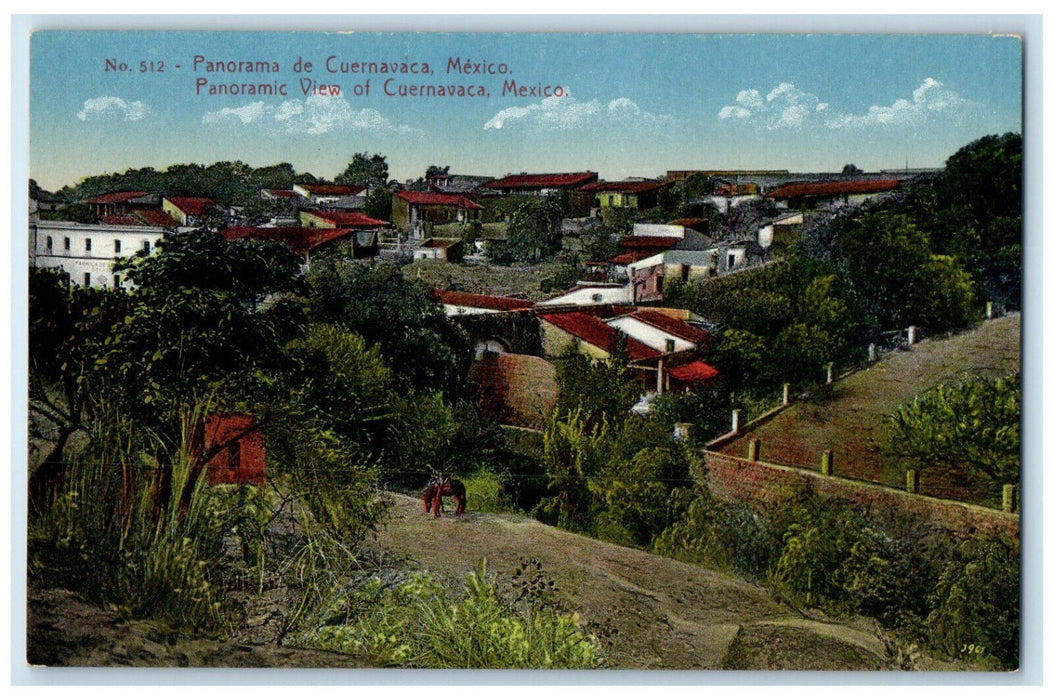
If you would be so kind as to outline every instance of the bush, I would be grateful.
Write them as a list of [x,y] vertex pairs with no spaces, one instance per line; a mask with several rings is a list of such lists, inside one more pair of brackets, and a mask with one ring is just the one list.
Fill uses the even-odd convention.
[[582,633],[577,614],[562,613],[534,604],[518,611],[497,593],[492,577],[487,574],[484,561],[467,577],[464,596],[458,598],[433,575],[426,572],[415,573],[405,582],[388,588],[375,578],[347,598],[337,602],[330,610],[330,623],[302,636],[301,643],[347,653],[364,653],[371,661],[382,665],[435,668],[595,668],[602,662],[596,639]]
[[976,655],[992,657],[1004,668],[1017,668],[1019,658],[1020,576],[1019,547],[1014,543],[990,536],[966,541],[959,545],[945,567],[930,596],[932,611],[926,619],[929,642],[954,658],[969,658]]
[[481,470],[462,479],[465,486],[470,509],[476,512],[503,513],[513,512],[517,510],[516,505],[506,491],[505,487],[498,475],[486,470]]

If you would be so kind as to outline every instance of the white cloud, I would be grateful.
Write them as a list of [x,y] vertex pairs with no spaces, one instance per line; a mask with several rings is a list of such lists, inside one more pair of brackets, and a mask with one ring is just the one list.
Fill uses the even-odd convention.
[[935,79],[928,77],[913,91],[911,99],[897,99],[890,105],[872,105],[866,114],[860,115],[844,114],[831,119],[828,125],[832,128],[860,128],[881,125],[912,125],[935,119],[953,122],[957,121],[963,110],[974,105]]
[[653,114],[643,110],[629,98],[619,97],[605,104],[599,100],[579,101],[568,95],[561,97],[549,97],[530,105],[509,107],[499,111],[484,124],[484,130],[518,127],[543,131],[569,130],[617,125],[647,125],[671,122],[670,116]]
[[373,108],[354,109],[343,97],[313,95],[303,100],[296,99],[284,101],[276,106],[267,104],[262,101],[250,103],[237,108],[227,108],[205,113],[202,118],[202,123],[208,125],[226,124],[235,126],[252,124],[264,130],[290,134],[320,135],[342,131],[388,131],[406,134],[419,134],[420,131],[409,126],[396,124]]
[[127,101],[121,98],[113,96],[101,96],[85,100],[81,111],[77,112],[77,118],[83,121],[106,119],[119,119],[125,121],[137,121],[145,118],[151,114],[151,108],[141,101]]
[[932,120],[956,121],[964,109],[975,105],[933,78],[926,78],[921,85],[912,92],[911,98],[896,99],[891,105],[872,105],[865,114],[839,113],[832,111],[830,104],[788,82],[780,83],[762,99],[759,91],[754,89],[740,90],[733,104],[723,106],[716,115],[723,120],[734,120],[772,130],[787,129],[826,128],[834,129],[863,128],[887,125],[912,125]]

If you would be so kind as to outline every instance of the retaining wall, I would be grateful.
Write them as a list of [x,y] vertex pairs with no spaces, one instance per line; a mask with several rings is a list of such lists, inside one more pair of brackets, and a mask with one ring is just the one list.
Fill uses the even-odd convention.
[[753,461],[704,449],[705,483],[716,498],[731,501],[749,501],[759,503],[776,503],[790,499],[804,488],[826,497],[842,499],[864,506],[877,506],[915,515],[961,534],[989,533],[1018,538],[1020,525],[1019,515],[970,504],[914,494],[883,486],[760,461]]

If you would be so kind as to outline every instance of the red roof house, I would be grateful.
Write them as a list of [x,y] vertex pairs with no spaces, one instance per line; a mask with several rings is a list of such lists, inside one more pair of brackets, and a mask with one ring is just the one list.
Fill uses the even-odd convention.
[[850,204],[860,202],[877,195],[898,190],[901,183],[896,179],[837,181],[789,183],[775,189],[766,194],[767,198],[785,202],[789,207],[797,209],[812,209],[819,205]]
[[376,256],[377,246],[376,233],[371,231],[358,231],[346,228],[260,227],[232,227],[219,232],[223,237],[230,241],[246,238],[265,240],[275,240],[286,244],[295,253],[306,256],[323,246],[344,241],[352,243],[354,258]]
[[396,193],[392,201],[392,221],[396,228],[402,231],[413,232],[418,238],[429,234],[431,226],[457,222],[464,223],[469,221],[478,220],[483,207],[462,195],[448,194],[433,192],[400,191]]
[[[551,334],[543,325],[543,346],[549,356],[556,356],[562,353],[567,344],[567,335],[596,349],[588,354],[603,360],[609,357],[614,349],[616,340],[621,333],[595,316],[579,312],[541,314],[537,317],[542,321],[563,333]],[[625,337],[627,350],[630,361],[640,361],[658,358],[663,354],[631,338]]]
[[252,484],[263,487],[266,473],[266,454],[263,436],[252,416],[240,413],[222,413],[209,416],[203,426],[204,435],[201,447],[206,455],[215,450],[216,454],[206,463],[209,484]]
[[529,174],[509,175],[485,184],[488,189],[496,190],[506,194],[543,194],[550,191],[566,189],[579,189],[591,183],[597,182],[598,176],[597,172],[587,171],[583,172],[550,174]]
[[432,289],[431,294],[432,298],[445,306],[459,308],[478,310],[475,312],[498,312],[519,311],[532,308],[535,304],[528,300],[455,291]]

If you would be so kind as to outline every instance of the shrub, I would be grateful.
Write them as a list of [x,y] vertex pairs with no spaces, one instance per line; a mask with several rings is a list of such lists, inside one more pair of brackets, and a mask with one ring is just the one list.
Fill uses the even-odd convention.
[[965,541],[958,546],[942,572],[930,597],[932,611],[926,619],[929,642],[954,658],[967,658],[971,655],[989,656],[1006,668],[1017,668],[1019,655],[1020,579],[1019,548],[1015,543],[992,537],[984,537]]
[[516,507],[512,499],[507,493],[503,484],[499,477],[491,471],[480,470],[475,473],[462,479],[466,489],[470,509],[477,512],[502,513],[514,512]]
[[370,660],[381,665],[438,668],[595,668],[602,662],[596,640],[581,631],[577,614],[562,613],[533,604],[519,612],[496,592],[493,578],[487,574],[485,561],[466,577],[465,595],[458,598],[432,574],[420,571],[398,585],[386,587],[376,578],[347,598],[337,602],[330,610],[330,623],[302,636],[302,643],[342,652],[365,653]]

